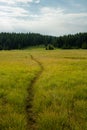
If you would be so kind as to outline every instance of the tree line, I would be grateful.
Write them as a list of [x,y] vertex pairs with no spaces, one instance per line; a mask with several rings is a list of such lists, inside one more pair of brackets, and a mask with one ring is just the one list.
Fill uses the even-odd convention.
[[72,34],[68,35],[60,36],[59,37],[51,36],[43,35],[35,33],[0,33],[0,50],[7,50],[18,49],[22,49],[32,46],[44,45],[46,48],[49,44],[51,45],[58,48],[67,49],[79,49],[77,48],[87,49],[87,33],[79,33],[71,35]]

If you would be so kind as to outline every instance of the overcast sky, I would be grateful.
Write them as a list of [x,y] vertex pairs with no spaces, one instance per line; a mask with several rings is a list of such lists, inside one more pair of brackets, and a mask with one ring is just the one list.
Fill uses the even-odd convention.
[[53,35],[57,36],[67,34],[71,34],[79,32],[87,32],[87,0],[0,0],[0,32],[31,32],[44,34],[49,35]]

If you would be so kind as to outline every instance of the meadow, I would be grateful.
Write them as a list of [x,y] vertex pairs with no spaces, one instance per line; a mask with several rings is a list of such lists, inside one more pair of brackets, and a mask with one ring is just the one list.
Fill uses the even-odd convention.
[[[65,130],[87,130],[87,50],[51,50],[53,51],[42,49],[37,49],[39,48],[33,49],[32,48],[27,50],[13,51],[1,51],[0,54],[0,130],[25,130],[30,127],[30,129],[29,130]],[[31,107],[33,115],[32,114],[28,115],[33,117],[30,117],[30,119],[34,118],[35,119],[29,127],[25,127],[28,125],[29,121],[27,121],[27,117],[28,111],[26,111],[26,102],[27,96],[29,99],[29,94],[30,94],[30,96],[32,107]],[[33,87],[33,89],[30,89],[33,94],[33,98],[31,100],[31,95],[29,90],[28,89],[30,88]]]
[[30,82],[34,77],[39,70],[39,68],[37,64],[33,61],[32,61],[28,52],[16,51],[1,51],[0,54],[0,130],[25,130],[26,128],[27,121],[26,116],[26,110],[25,112],[26,106],[26,99],[28,95],[27,91],[28,85],[29,87]]

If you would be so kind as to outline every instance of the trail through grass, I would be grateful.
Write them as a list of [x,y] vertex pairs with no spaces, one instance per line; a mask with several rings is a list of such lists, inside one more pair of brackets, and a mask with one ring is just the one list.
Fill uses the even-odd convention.
[[87,51],[79,50],[56,50],[54,51],[32,51],[33,56],[37,58],[43,65],[44,67],[44,71],[37,82],[36,83],[34,87],[35,94],[33,103],[34,109],[33,107],[34,110],[37,114],[37,122],[38,130],[87,130]]
[[[17,51],[1,51],[0,54],[0,130],[87,130],[87,51],[85,50],[58,50],[48,51],[41,49],[29,49],[31,50]],[[29,55],[31,54],[32,56]]]
[[0,130],[25,130],[26,128],[27,123],[26,116],[26,112],[25,107],[27,95],[27,88],[31,82],[31,81],[35,76],[38,73],[39,69],[39,68],[36,62],[32,60],[28,52],[23,51],[1,51],[0,54]]
[[36,62],[40,68],[40,70],[39,71],[31,81],[30,85],[29,83],[28,91],[27,102],[26,106],[27,116],[27,130],[36,130],[37,129],[36,120],[37,120],[36,116],[37,116],[33,109],[33,105],[34,95],[34,86],[37,81],[42,73],[44,68],[43,67],[41,63],[31,55],[30,55],[32,60]]

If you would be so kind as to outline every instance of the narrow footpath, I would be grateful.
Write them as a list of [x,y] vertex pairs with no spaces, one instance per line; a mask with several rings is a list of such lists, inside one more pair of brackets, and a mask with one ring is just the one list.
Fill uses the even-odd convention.
[[34,92],[34,86],[37,81],[42,73],[44,69],[42,64],[39,62],[41,61],[39,61],[31,55],[30,55],[32,60],[34,61],[39,65],[40,69],[40,70],[33,79],[32,79],[30,84],[27,90],[28,91],[28,95],[26,101],[26,108],[27,122],[27,126],[26,130],[37,130],[36,121],[36,112],[35,114],[33,110],[33,106]]

